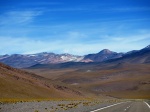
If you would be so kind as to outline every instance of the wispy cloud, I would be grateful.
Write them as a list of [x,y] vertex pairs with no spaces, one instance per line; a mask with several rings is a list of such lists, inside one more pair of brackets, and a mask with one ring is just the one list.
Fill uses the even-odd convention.
[[106,38],[100,39],[96,39],[93,41],[86,40],[82,41],[80,39],[82,35],[82,33],[73,32],[71,35],[75,35],[75,38],[69,39],[70,34],[62,35],[66,38],[60,40],[58,39],[52,41],[48,39],[45,40],[39,39],[21,37],[17,38],[11,37],[0,37],[0,43],[1,45],[0,50],[0,54],[5,54],[10,53],[8,54],[17,53],[31,54],[35,53],[42,52],[48,51],[46,52],[63,53],[68,53],[82,55],[90,53],[95,53],[105,48],[109,49],[113,51],[122,52],[126,52],[135,49],[140,49],[148,45],[150,40],[150,34],[132,35],[127,37],[123,36],[118,37],[116,36],[111,36]]
[[62,11],[86,11],[90,12],[93,11],[94,12],[105,13],[120,12],[128,12],[143,11],[150,11],[150,8],[148,7],[122,7],[114,8],[116,7],[112,8],[113,7],[109,8],[111,7],[102,8],[97,6],[96,8],[96,6],[94,7],[90,5],[86,5],[88,6],[81,6],[83,7],[79,6],[69,7],[57,8],[53,8],[47,9],[46,7],[46,11],[56,12],[55,11],[57,12],[58,11],[64,12]]
[[[134,49],[139,49],[149,44],[150,38],[150,27],[149,23],[150,17],[146,11],[150,11],[150,8],[145,6],[141,4],[141,8],[139,5],[133,5],[127,6],[126,3],[121,6],[122,2],[117,3],[100,1],[95,2],[91,1],[82,2],[78,0],[77,2],[71,1],[65,1],[57,0],[61,2],[52,2],[47,0],[31,1],[23,1],[17,2],[12,2],[8,3],[7,8],[1,5],[0,22],[0,43],[1,45],[0,50],[0,54],[11,53],[34,53],[46,51],[50,52],[63,53],[84,54],[98,52],[103,49],[107,48],[114,51],[126,51]],[[11,4],[13,6],[8,6]]]
[[1,16],[0,14],[0,25],[6,25],[17,24],[28,23],[32,21],[35,17],[40,15],[43,13],[40,11],[10,11],[5,13],[4,12]]
[[150,11],[150,7],[123,7],[119,8],[114,8],[108,9],[112,11],[122,12],[126,12],[129,11],[127,12],[140,11]]
[[91,9],[84,7],[69,7],[67,8],[53,8],[49,9],[45,8],[45,11],[52,12],[69,12],[74,11],[72,12],[77,11],[90,11]]
[[121,42],[126,44],[127,43],[133,43],[140,42],[144,40],[150,39],[150,33],[146,34],[143,34],[131,36],[125,37],[111,37],[112,41],[120,42],[121,40]]
[[20,5],[24,5],[33,6],[41,6],[45,5],[43,6],[47,5],[45,6],[50,5],[59,5],[63,3],[61,2],[55,2],[47,1],[49,2],[41,1],[29,2],[31,1],[24,3],[20,3]]

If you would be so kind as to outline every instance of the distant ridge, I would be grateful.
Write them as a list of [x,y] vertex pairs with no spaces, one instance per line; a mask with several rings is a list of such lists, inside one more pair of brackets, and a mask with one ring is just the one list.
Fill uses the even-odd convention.
[[136,63],[150,63],[150,45],[148,45],[148,46],[140,50],[134,50],[126,53],[120,58],[109,60],[106,62],[121,62]]
[[[34,54],[24,54],[26,55],[21,54],[5,55],[1,55],[0,58],[0,62],[4,63],[10,66],[17,68],[26,68],[39,64],[56,64],[70,62],[103,62],[107,61],[109,62],[113,60],[113,61],[120,60],[121,62],[126,61],[141,63],[149,63],[150,61],[149,57],[150,45],[149,45],[144,48],[140,50],[136,50],[130,51],[126,53],[119,53],[112,51],[111,51],[108,49],[104,49],[101,51],[97,53],[93,54],[88,54],[84,56],[80,56],[64,53],[66,54],[58,54],[45,52]],[[130,59],[132,58],[137,58],[135,59]]]
[[91,60],[93,62],[101,62],[111,59],[119,58],[122,57],[123,53],[119,53],[111,51],[107,49],[104,49],[98,53],[94,54],[89,54],[85,56],[83,60]]

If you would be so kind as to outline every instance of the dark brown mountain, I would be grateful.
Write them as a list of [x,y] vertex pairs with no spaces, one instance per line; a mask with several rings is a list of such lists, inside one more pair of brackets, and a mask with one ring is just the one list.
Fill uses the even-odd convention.
[[49,98],[49,99],[54,98],[66,98],[79,97],[83,97],[80,92],[73,89],[64,84],[55,81],[55,82],[50,79],[48,79],[30,72],[28,72],[14,68],[11,67],[0,63],[0,99],[10,99],[15,98],[20,99],[18,98],[25,99],[29,99]]

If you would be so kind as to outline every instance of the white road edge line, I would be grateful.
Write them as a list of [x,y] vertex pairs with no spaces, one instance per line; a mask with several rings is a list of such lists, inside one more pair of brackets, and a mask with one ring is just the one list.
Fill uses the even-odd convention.
[[144,102],[150,109],[150,105],[146,102],[144,100]]
[[98,109],[91,111],[89,112],[94,112],[105,109],[110,107],[124,103],[131,102],[129,101],[125,102],[118,103],[111,105]]

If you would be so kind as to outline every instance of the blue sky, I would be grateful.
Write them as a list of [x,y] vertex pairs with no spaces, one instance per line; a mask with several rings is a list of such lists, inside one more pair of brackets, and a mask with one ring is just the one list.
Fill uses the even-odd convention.
[[11,54],[18,53],[29,54],[41,52],[67,53],[82,55],[90,53],[95,53],[105,48],[118,52],[126,52],[135,49],[140,49],[150,44],[150,0],[0,0],[0,55],[5,54]]

